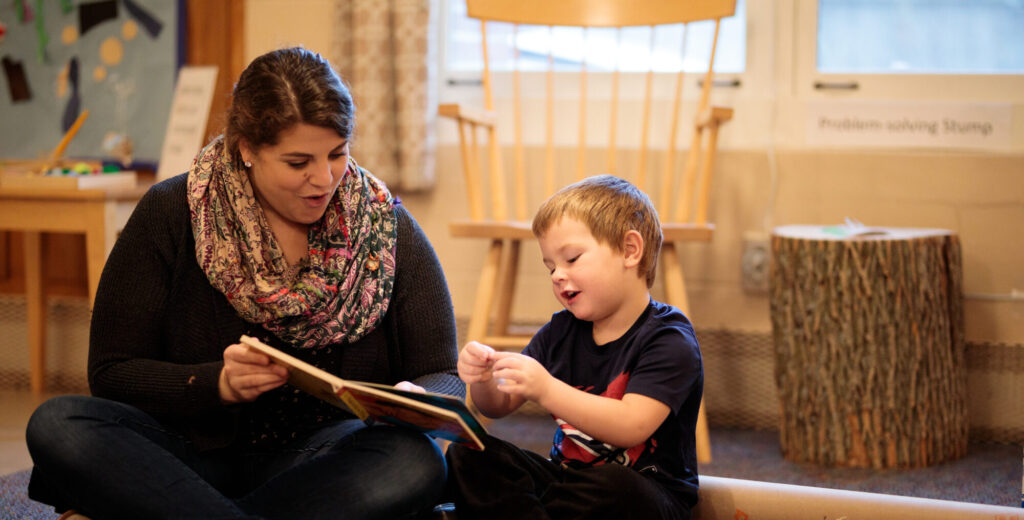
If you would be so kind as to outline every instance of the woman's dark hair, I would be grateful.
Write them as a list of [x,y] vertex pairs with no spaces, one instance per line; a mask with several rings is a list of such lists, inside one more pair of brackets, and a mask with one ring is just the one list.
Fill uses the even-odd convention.
[[225,138],[227,148],[232,157],[238,158],[239,144],[243,138],[253,149],[276,144],[280,133],[298,123],[303,123],[333,129],[344,139],[352,137],[355,124],[355,108],[348,89],[326,59],[304,48],[294,47],[269,52],[252,61],[240,76],[233,92],[231,105],[228,110]]

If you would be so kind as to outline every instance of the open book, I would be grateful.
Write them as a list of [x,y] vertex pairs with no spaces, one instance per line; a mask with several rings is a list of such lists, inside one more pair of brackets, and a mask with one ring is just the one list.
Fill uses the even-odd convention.
[[288,383],[340,408],[349,411],[364,421],[376,421],[415,429],[435,437],[448,440],[482,450],[484,446],[480,438],[486,431],[478,419],[462,400],[448,395],[400,390],[388,385],[345,380],[265,344],[255,338],[243,335],[240,341],[252,349],[268,356],[273,362],[286,367],[289,373]]

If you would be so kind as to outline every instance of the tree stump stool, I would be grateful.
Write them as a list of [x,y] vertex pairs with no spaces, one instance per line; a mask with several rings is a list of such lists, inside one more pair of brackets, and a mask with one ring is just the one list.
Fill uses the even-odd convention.
[[946,230],[876,228],[856,234],[844,227],[784,226],[773,230],[770,301],[776,364],[775,373],[781,408],[780,443],[786,460],[833,466],[885,468],[917,468],[962,457],[967,447],[966,377],[962,301],[962,266],[958,237]]

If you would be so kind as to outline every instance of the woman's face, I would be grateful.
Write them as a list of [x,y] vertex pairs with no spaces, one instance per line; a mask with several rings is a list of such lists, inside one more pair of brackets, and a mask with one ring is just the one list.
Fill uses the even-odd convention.
[[256,195],[271,225],[279,221],[287,225],[305,226],[313,223],[322,217],[346,170],[349,152],[349,142],[331,129],[301,122],[279,133],[278,144],[264,146],[256,150],[251,149],[245,142],[239,144],[243,160],[253,165],[247,170]]

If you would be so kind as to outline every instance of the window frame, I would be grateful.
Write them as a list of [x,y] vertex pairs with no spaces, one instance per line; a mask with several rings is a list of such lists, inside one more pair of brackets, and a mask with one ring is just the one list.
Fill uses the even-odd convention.
[[[453,70],[448,68],[447,51],[447,40],[440,43],[440,85],[439,98],[442,103],[450,103],[482,99],[480,84],[480,71]],[[764,45],[751,45],[749,25],[752,10],[764,11],[764,2],[747,0],[747,33],[745,70],[741,73],[731,73],[715,72],[715,96],[723,95],[723,101],[734,99],[754,77],[759,71],[751,71],[750,57],[753,50],[764,47]],[[544,98],[545,73],[541,71],[520,71],[523,99],[535,100]],[[575,72],[570,70],[557,70],[555,74],[555,92],[557,97],[562,93],[569,98],[574,98],[580,84]],[[592,70],[588,72],[590,80],[587,87],[599,99],[610,90],[612,73]],[[665,100],[670,99],[675,73],[655,71],[654,100]],[[503,89],[502,85],[511,85],[512,71],[493,70],[495,102],[510,97],[510,89]],[[635,91],[624,87],[631,82],[642,82],[647,73],[642,71],[629,72],[620,73],[622,101],[638,100],[641,96],[630,94]],[[699,86],[703,79],[703,73],[687,72],[683,91],[684,99],[696,99],[699,95]],[[464,0],[441,0],[441,35],[447,35],[449,4]]]
[[[739,74],[716,73],[716,84],[738,82],[738,86],[716,86],[712,91],[712,104],[734,107],[736,116],[719,138],[719,149],[817,149],[821,147],[807,143],[805,132],[807,104],[819,102],[870,101],[907,102],[995,103],[1008,105],[1015,115],[1024,115],[1024,75],[904,74],[827,74],[817,72],[817,0],[778,0],[771,2],[748,0],[746,6],[746,69]],[[484,105],[479,71],[453,71],[446,68],[446,41],[439,44],[439,100],[443,103],[466,103],[480,108]],[[511,72],[496,72],[494,76],[496,109],[503,118],[511,105]],[[541,100],[545,96],[543,72],[521,72],[524,100]],[[578,76],[572,72],[555,72],[556,98],[573,100],[579,88]],[[668,102],[674,84],[674,74],[655,73],[654,102]],[[621,72],[622,103],[631,101],[628,92],[636,85],[642,85],[646,72]],[[591,72],[587,87],[589,94],[599,96],[610,89],[610,74]],[[699,94],[702,74],[688,73],[684,87],[685,103],[693,104]],[[1011,130],[1014,145],[1007,152],[1016,153],[1024,150],[1024,126],[1017,120]],[[451,143],[458,139],[451,125],[439,125],[440,142]],[[446,34],[448,3],[464,0],[442,0],[441,34]],[[815,88],[815,83],[839,84],[855,82],[857,89]],[[509,131],[498,135],[504,145],[510,143]],[[558,142],[572,141],[568,136]]]
[[[733,130],[720,136],[719,148],[727,148],[762,143],[772,133],[763,129],[771,127],[770,116],[771,104],[765,102],[775,97],[773,48],[776,28],[772,2],[746,0],[746,55],[744,71],[740,73],[716,73],[711,95],[712,104],[735,107],[740,116],[730,124]],[[447,42],[441,40],[439,47],[438,99],[440,103],[463,103],[483,107],[483,95],[480,83],[480,71],[449,70],[446,65]],[[664,115],[659,108],[670,104],[674,95],[676,73],[655,72],[652,93],[653,113],[656,117]],[[492,71],[495,108],[501,118],[512,105],[512,71]],[[545,73],[537,71],[520,71],[523,103],[540,103],[545,97]],[[620,72],[620,104],[640,103],[646,72]],[[555,100],[576,101],[579,90],[578,74],[571,71],[557,71],[554,75]],[[588,97],[599,102],[610,99],[612,73],[589,71],[587,85]],[[694,105],[699,98],[704,73],[687,73],[684,78],[683,97],[685,105]],[[464,0],[442,0],[439,28],[442,35],[447,34],[449,3]],[[451,125],[439,125],[440,141],[444,143],[456,142],[457,136]],[[556,143],[575,142],[575,130],[567,127],[556,130]],[[571,103],[556,105],[559,110],[574,111],[570,118],[575,119],[575,105]],[[511,132],[498,132],[502,144],[511,144]],[[598,141],[602,136],[592,132],[587,141]],[[747,127],[743,121],[748,118],[759,123]],[[618,145],[629,149],[630,144],[627,138]],[[751,29],[759,20],[762,25]],[[680,139],[689,139],[681,134]]]
[[847,99],[901,101],[956,101],[1024,103],[1024,74],[889,74],[867,73],[825,73],[817,71],[818,1],[798,1],[793,4],[795,24],[794,29],[794,53],[795,65],[793,73],[796,96],[807,101],[842,98]]

